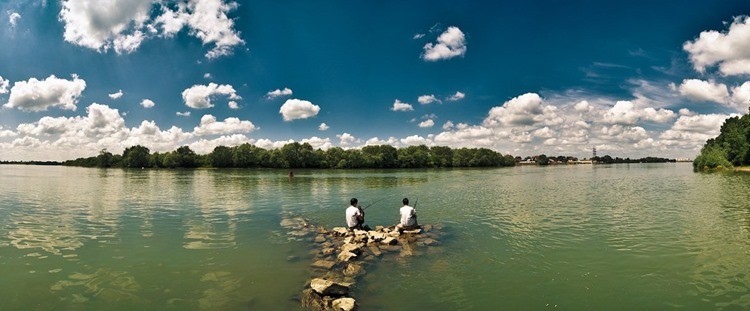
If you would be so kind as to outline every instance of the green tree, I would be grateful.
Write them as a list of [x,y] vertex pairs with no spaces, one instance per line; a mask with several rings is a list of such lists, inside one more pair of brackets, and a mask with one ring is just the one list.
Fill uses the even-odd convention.
[[97,166],[103,168],[107,168],[112,166],[113,158],[113,157],[112,153],[108,152],[106,148],[102,149],[97,157]]
[[196,153],[187,146],[183,146],[175,150],[173,154],[175,162],[177,167],[187,168],[191,168],[199,166],[199,159]]
[[149,149],[145,147],[140,145],[136,145],[125,149],[123,153],[123,166],[129,168],[134,168],[149,167]]
[[726,153],[719,145],[715,144],[711,144],[703,147],[699,156],[697,156],[693,163],[694,170],[703,170],[717,168],[727,168],[732,166],[731,162],[726,159]]
[[213,167],[221,168],[232,167],[234,163],[233,160],[233,153],[231,148],[224,146],[216,146],[210,155],[210,160]]

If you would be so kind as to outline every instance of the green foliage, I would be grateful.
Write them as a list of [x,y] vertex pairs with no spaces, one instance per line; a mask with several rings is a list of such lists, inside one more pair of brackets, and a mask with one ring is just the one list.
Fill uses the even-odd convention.
[[97,157],[97,167],[105,168],[112,167],[113,157],[112,153],[108,152],[106,148],[102,149]]
[[232,167],[234,165],[233,158],[233,151],[231,148],[224,146],[216,146],[210,155],[210,162],[213,167],[222,168]]
[[711,144],[703,147],[699,156],[697,156],[693,163],[694,170],[703,170],[719,168],[719,169],[731,167],[732,165],[726,158],[726,151],[717,144]]
[[746,114],[741,117],[733,117],[726,119],[720,129],[720,134],[715,138],[709,139],[703,147],[699,156],[694,160],[693,165],[695,170],[700,170],[731,167],[733,165],[737,166],[750,164],[750,114]]
[[143,146],[137,145],[125,149],[123,153],[123,166],[127,168],[134,168],[149,167],[149,149]]

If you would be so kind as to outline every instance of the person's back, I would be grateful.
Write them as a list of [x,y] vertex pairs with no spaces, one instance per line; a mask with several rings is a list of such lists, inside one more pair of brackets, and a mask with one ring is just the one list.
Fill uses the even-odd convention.
[[356,198],[352,198],[350,201],[350,206],[347,208],[345,213],[346,217],[347,226],[351,229],[358,228],[356,229],[361,229],[364,222],[364,215],[362,211],[356,206],[358,202]]
[[400,222],[398,227],[406,229],[413,228],[418,226],[417,219],[417,215],[416,210],[412,207],[408,205],[409,203],[408,198],[404,198],[401,203],[405,204],[400,209]]

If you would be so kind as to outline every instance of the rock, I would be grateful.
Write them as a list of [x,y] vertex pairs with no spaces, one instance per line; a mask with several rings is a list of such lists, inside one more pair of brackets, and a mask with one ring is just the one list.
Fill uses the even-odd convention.
[[348,297],[343,297],[345,298],[340,298],[332,301],[332,307],[334,310],[349,311],[354,310],[356,302],[355,299]]
[[422,226],[422,228],[423,232],[430,232],[432,229],[432,225],[426,225]]
[[375,241],[381,241],[387,237],[386,234],[379,232],[369,232],[368,235],[370,240]]
[[303,290],[300,298],[301,305],[304,309],[313,310],[325,310],[328,306],[326,301],[311,288],[306,288],[308,289]]
[[437,245],[439,244],[439,242],[431,238],[427,238],[421,241],[424,245],[430,246]]
[[395,230],[390,232],[389,231],[388,236],[393,237],[398,237],[400,236],[400,232],[397,230]]
[[336,227],[331,230],[335,235],[341,236],[345,236],[348,234],[348,230],[346,228],[340,227]]
[[294,255],[289,255],[291,256],[287,256],[286,260],[290,262],[296,261],[300,258],[299,257]]
[[357,254],[361,253],[361,248],[364,247],[364,244],[353,244],[349,243],[351,244],[345,244],[341,247],[341,251],[344,252],[351,252]]
[[322,254],[325,255],[330,255],[335,253],[336,252],[335,248],[330,247],[322,249]]
[[382,253],[378,247],[373,245],[374,246],[369,246],[369,249],[370,251],[373,255],[378,257],[382,255]]
[[368,235],[356,235],[353,240],[354,242],[361,243],[366,243],[368,239]]
[[292,231],[288,233],[288,235],[296,237],[304,237],[310,234],[311,232],[307,230],[298,230],[296,231]]
[[413,256],[414,254],[414,252],[410,244],[407,243],[402,245],[402,249],[400,254],[402,257]]
[[343,271],[344,275],[346,276],[350,276],[354,277],[364,273],[364,270],[361,265],[353,263],[349,263]]
[[367,235],[367,231],[363,230],[355,229],[354,232],[355,236]]
[[319,261],[315,261],[311,266],[315,268],[319,268],[329,270],[336,264],[336,262],[327,260],[317,260]]
[[400,247],[396,245],[383,245],[385,246],[381,246],[380,249],[390,252],[396,252],[401,250],[401,247]]
[[358,255],[348,251],[343,251],[337,256],[338,260],[345,262],[347,262],[351,260],[352,259],[358,257],[356,256]]
[[383,231],[384,227],[379,225],[375,227],[375,230],[378,231]]
[[382,244],[387,245],[393,245],[398,244],[398,240],[393,237],[387,237],[381,241]]
[[419,228],[411,230],[404,230],[403,233],[406,234],[417,234],[421,233],[421,229]]
[[324,279],[320,278],[316,278],[311,281],[310,286],[314,291],[321,295],[328,296],[339,296],[348,294],[349,288],[348,284],[339,283]]
[[321,243],[326,242],[326,239],[324,235],[319,235],[315,237],[314,242],[317,243]]

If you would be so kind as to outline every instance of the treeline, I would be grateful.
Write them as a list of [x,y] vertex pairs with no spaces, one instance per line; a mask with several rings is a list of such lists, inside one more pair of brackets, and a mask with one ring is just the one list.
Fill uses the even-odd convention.
[[617,157],[613,158],[608,155],[601,157],[592,157],[592,161],[605,164],[630,163],[661,163],[676,162],[676,159],[672,159],[656,157],[650,157],[652,156],[647,157],[634,159]]
[[720,129],[720,133],[717,137],[707,140],[701,150],[700,155],[695,158],[693,164],[694,170],[702,170],[718,168],[724,168],[750,164],[750,114],[746,114],[740,117],[733,117],[726,119]]
[[28,165],[59,165],[63,164],[61,162],[53,161],[0,161],[0,165],[7,164]]
[[344,149],[336,147],[325,150],[313,148],[309,143],[288,143],[280,148],[268,150],[247,143],[235,147],[217,146],[210,154],[198,155],[187,146],[183,146],[174,151],[162,153],[157,152],[151,153],[149,149],[139,145],[126,148],[122,155],[113,154],[104,149],[97,156],[66,161],[62,165],[73,166],[96,167],[153,168],[192,168],[196,167],[237,168],[426,168],[449,167],[494,167],[515,165],[514,156],[501,154],[486,148],[464,148],[456,149],[440,146],[428,147],[424,145],[398,148],[388,145],[366,146],[359,149]]

